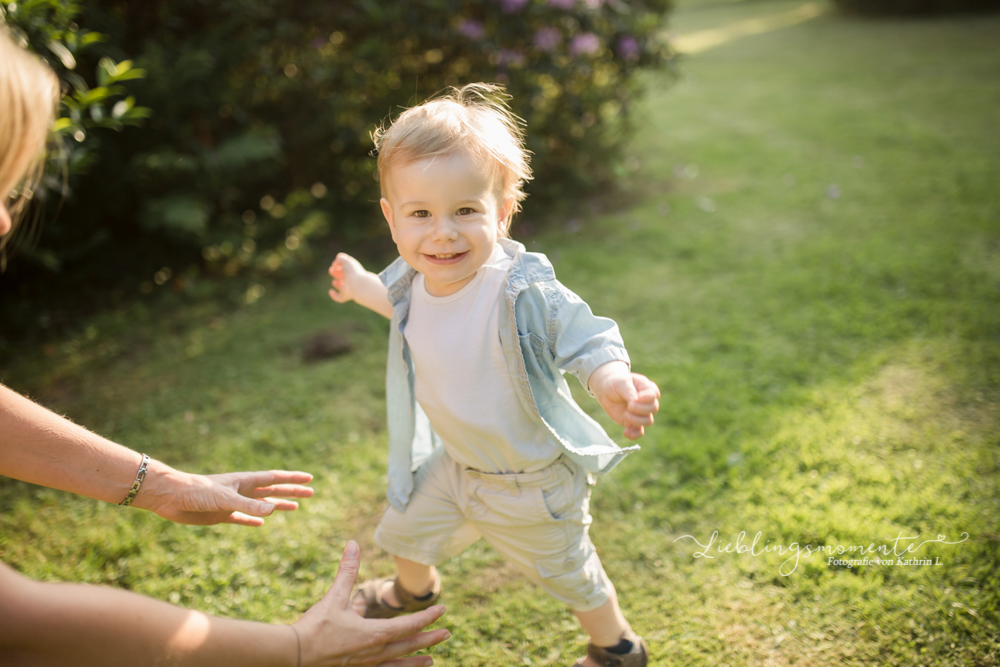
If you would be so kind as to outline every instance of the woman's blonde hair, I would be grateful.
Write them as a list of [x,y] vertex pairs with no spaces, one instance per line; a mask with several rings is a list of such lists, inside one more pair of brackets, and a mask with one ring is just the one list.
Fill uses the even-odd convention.
[[[7,195],[7,189],[13,189],[8,208],[15,229],[33,195],[43,171],[46,140],[55,117],[59,96],[59,82],[52,70],[39,59],[17,44],[4,25],[0,22],[0,196]],[[0,250],[12,235],[8,234],[0,240]]]
[[438,156],[445,156],[461,152],[487,167],[495,185],[494,191],[498,204],[513,198],[513,205],[501,224],[500,235],[506,236],[513,216],[526,196],[523,187],[531,177],[530,154],[524,147],[523,121],[512,112],[506,102],[509,98],[502,86],[475,82],[460,88],[449,88],[420,105],[406,110],[387,128],[381,127],[372,134],[378,156],[378,170],[383,196],[392,167]]

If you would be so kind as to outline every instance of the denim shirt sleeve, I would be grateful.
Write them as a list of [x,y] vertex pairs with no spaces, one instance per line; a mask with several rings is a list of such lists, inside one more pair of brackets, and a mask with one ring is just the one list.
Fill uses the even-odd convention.
[[[595,316],[585,302],[561,284],[550,274],[546,279],[534,279],[519,292],[515,305],[515,317],[520,351],[533,408],[571,458],[592,474],[606,474],[631,452],[640,450],[638,444],[622,448],[609,437],[601,425],[583,411],[572,398],[563,373],[575,374],[589,394],[588,382],[593,371],[605,363],[612,361],[630,362],[617,326],[611,319]],[[516,376],[516,367],[511,374]]]
[[592,397],[588,384],[591,375],[599,366],[612,361],[621,361],[630,365],[630,360],[616,323],[611,319],[594,315],[587,303],[557,280],[553,279],[532,284],[518,300],[519,323],[527,323],[534,333],[540,333],[530,323],[544,322],[546,344],[555,364],[561,371],[574,375]]
[[612,319],[594,315],[587,303],[556,280],[550,289],[554,292],[549,312],[549,342],[557,365],[560,369],[577,377],[586,391],[592,396],[589,386],[589,378],[597,368],[611,361],[621,361],[630,366],[630,360],[617,325]]

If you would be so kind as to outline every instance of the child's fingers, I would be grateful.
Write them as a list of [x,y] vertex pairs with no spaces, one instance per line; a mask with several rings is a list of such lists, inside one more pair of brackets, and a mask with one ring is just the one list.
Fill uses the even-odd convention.
[[658,405],[658,400],[660,396],[659,388],[655,388],[642,390],[637,393],[636,403],[648,404],[653,405]]
[[634,401],[638,398],[638,392],[637,392],[633,382],[627,377],[623,377],[616,380],[613,385],[614,391],[620,398],[623,402],[630,403]]
[[640,426],[638,427],[633,427],[629,426],[623,430],[623,434],[626,438],[636,440],[644,435],[644,428]]
[[637,374],[632,375],[633,384],[636,390],[636,398],[628,404],[628,413],[640,415],[650,415],[656,413],[659,409],[659,403],[660,391],[656,384],[644,376]]
[[658,401],[654,398],[645,402],[630,402],[625,413],[623,421],[624,430],[623,433],[628,439],[636,439],[641,438],[644,434],[644,427],[652,425],[654,422],[653,414],[658,410]]
[[625,421],[627,424],[639,426],[647,426],[654,423],[654,418],[652,413],[648,413],[638,414],[630,411],[626,413]]
[[646,400],[660,397],[660,391],[657,385],[647,377],[634,373],[631,376],[633,385],[637,393],[641,399]]
[[629,415],[623,421],[624,433],[627,437],[636,438],[641,437],[644,433],[644,428],[653,424],[653,418],[650,416],[639,418]]
[[654,399],[652,401],[640,402],[641,401],[630,402],[627,407],[627,412],[631,414],[640,415],[652,415],[659,411],[659,401]]

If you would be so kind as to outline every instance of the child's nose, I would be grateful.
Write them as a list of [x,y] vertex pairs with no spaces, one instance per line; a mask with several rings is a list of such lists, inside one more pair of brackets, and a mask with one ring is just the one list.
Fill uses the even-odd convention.
[[434,228],[435,238],[441,240],[456,240],[458,233],[455,221],[449,216],[442,216],[437,219]]

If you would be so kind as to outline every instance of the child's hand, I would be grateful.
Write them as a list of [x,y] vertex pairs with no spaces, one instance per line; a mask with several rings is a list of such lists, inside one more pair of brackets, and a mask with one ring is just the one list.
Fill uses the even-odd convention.
[[329,270],[332,280],[332,287],[329,291],[330,298],[335,302],[344,303],[353,300],[359,304],[390,319],[393,315],[393,308],[388,299],[386,288],[377,275],[368,271],[356,259],[345,253],[338,253]]
[[656,384],[644,376],[636,373],[631,373],[623,362],[611,362],[598,368],[592,375],[589,381],[589,386],[602,406],[613,420],[624,427],[623,435],[630,439],[638,439],[644,435],[644,427],[653,424],[653,415],[658,411],[660,392]]
[[329,290],[330,298],[339,303],[346,303],[356,298],[357,284],[367,272],[355,258],[345,253],[338,253],[334,261],[329,268],[329,272],[332,277],[332,285],[333,289]]

